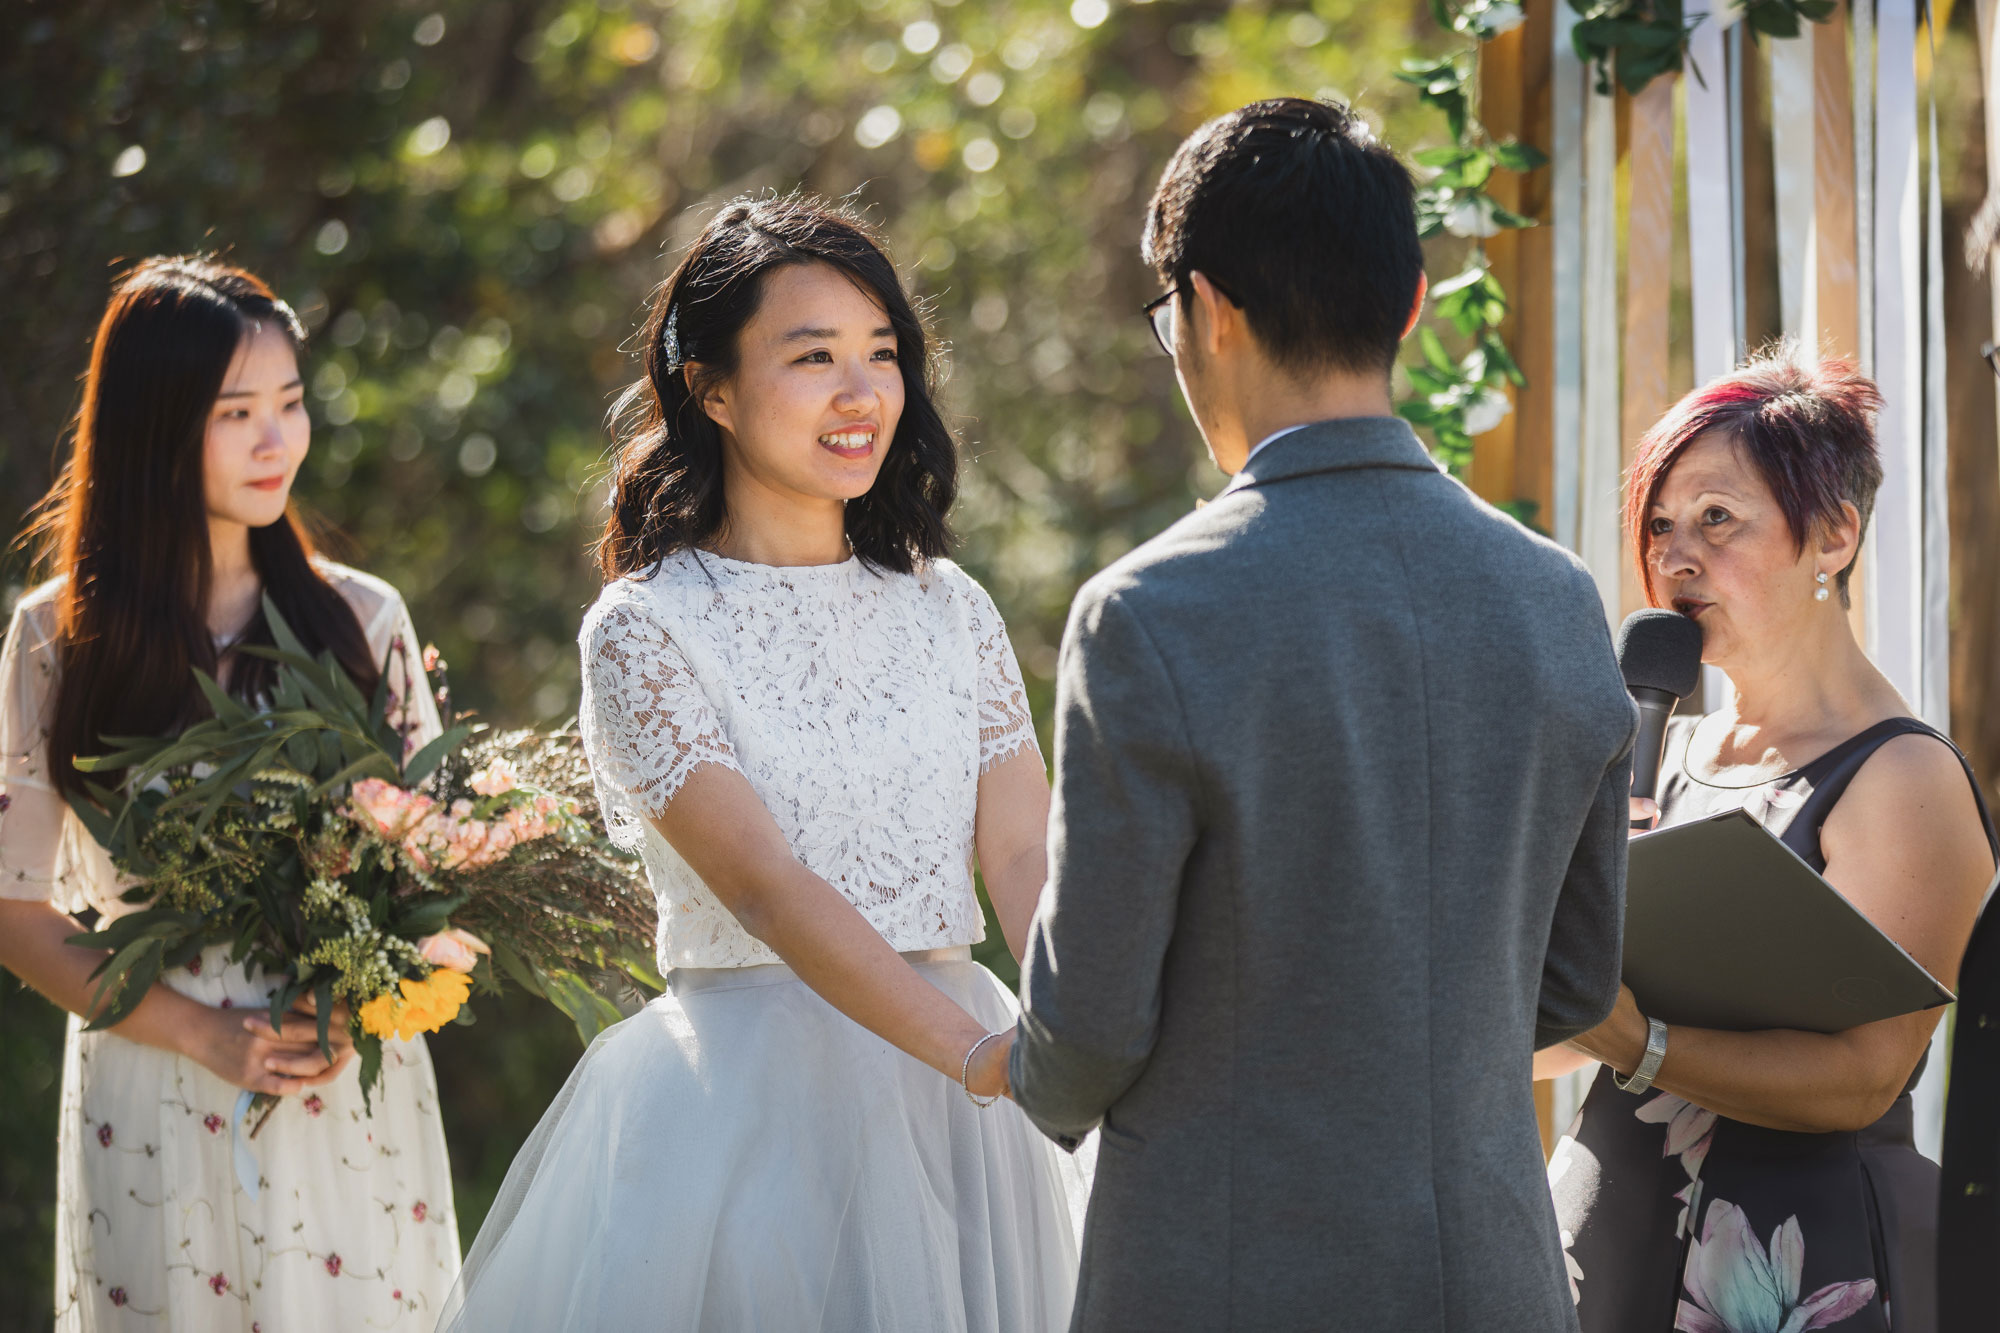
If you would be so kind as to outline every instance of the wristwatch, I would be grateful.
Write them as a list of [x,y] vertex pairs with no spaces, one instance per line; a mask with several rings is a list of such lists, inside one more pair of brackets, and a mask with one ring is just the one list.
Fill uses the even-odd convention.
[[1642,1059],[1629,1079],[1612,1070],[1612,1083],[1619,1090],[1637,1095],[1649,1090],[1663,1062],[1667,1045],[1667,1025],[1657,1019],[1648,1019],[1648,1039]]

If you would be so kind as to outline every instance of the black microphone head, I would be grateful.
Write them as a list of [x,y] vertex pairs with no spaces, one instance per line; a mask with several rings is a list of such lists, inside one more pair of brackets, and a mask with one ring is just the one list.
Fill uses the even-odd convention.
[[1635,612],[1624,621],[1617,636],[1616,653],[1628,691],[1643,688],[1665,691],[1680,699],[1691,695],[1699,683],[1703,637],[1699,623],[1673,610],[1653,608]]

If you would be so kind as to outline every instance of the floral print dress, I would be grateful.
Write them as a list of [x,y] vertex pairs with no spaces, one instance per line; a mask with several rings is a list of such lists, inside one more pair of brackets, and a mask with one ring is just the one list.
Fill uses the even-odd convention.
[[[1935,1328],[1935,1269],[1938,1168],[1914,1147],[1912,1103],[1908,1088],[1879,1121],[1861,1131],[1816,1134],[1777,1131],[1729,1119],[1660,1090],[1635,1097],[1617,1090],[1604,1066],[1548,1167],[1571,1286],[1583,1333],[1793,1333],[1836,1328],[1843,1333],[1931,1333]],[[1898,718],[1868,729],[1796,771],[1752,788],[1707,786],[1687,772],[1686,756],[1695,723],[1677,719],[1670,727],[1660,786],[1663,826],[1740,808],[1747,810],[1817,870],[1825,870],[1819,830],[1856,771],[1879,746],[1898,735],[1921,732],[1951,742],[1915,719]],[[1989,841],[2000,847],[1981,800]]]
[[[430,1059],[422,1040],[386,1042],[382,1082],[366,1112],[354,1063],[331,1083],[279,1102],[255,1134],[231,1122],[240,1092],[194,1061],[108,1032],[89,1032],[72,1016],[65,1050],[58,1123],[55,1324],[58,1333],[179,1330],[220,1333],[335,1333],[378,1328],[430,1333],[460,1263],[447,1157]],[[52,901],[64,909],[113,916],[136,909],[118,896],[128,886],[51,788],[46,772],[47,726],[58,668],[55,584],[22,596],[0,653],[0,897]],[[326,563],[321,571],[353,606],[377,659],[390,658],[391,688],[404,698],[418,743],[439,730],[435,702],[392,644],[416,645],[402,600],[388,583]],[[205,1005],[264,1012],[272,987],[260,974],[229,966],[223,945],[161,976],[161,983]],[[255,1197],[240,1183],[246,1174],[256,1180]]]

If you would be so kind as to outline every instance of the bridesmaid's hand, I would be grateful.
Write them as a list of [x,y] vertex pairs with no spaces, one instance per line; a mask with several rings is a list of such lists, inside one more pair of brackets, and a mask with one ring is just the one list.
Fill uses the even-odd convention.
[[317,1020],[311,1013],[289,1012],[275,1033],[266,1015],[204,1006],[200,1017],[185,1034],[181,1052],[235,1087],[282,1097],[329,1082],[340,1074],[354,1055],[343,1012],[334,1014],[328,1041],[335,1055],[330,1063],[322,1056],[317,1043]]
[[1015,1039],[1015,1029],[1009,1029],[1002,1035],[986,1042],[978,1051],[967,1073],[966,1086],[973,1094],[982,1098],[997,1095],[1013,1097],[1009,1076],[1010,1055]]

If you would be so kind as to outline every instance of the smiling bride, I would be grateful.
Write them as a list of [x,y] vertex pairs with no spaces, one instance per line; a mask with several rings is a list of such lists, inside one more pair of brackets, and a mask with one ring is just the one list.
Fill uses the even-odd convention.
[[607,581],[581,632],[584,738],[613,838],[641,852],[659,904],[658,958],[670,991],[595,1042],[517,1158],[472,1251],[443,1329],[711,1329],[1036,1330],[1067,1325],[1077,1262],[1070,1201],[1082,1177],[1006,1099],[994,1033],[1013,1027],[1013,998],[968,952],[985,934],[972,878],[975,855],[1009,945],[1018,955],[1044,878],[1048,786],[1012,647],[990,597],[944,556],[957,466],[954,443],[931,399],[925,331],[886,257],[849,211],[795,196],[725,206],[655,296],[600,558]]

